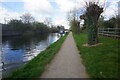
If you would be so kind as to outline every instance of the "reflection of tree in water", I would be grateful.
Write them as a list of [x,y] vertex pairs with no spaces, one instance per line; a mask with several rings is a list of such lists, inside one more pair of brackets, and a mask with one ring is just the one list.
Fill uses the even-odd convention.
[[[48,42],[52,40],[56,41],[53,39],[57,38],[55,37],[56,35],[54,34],[44,34],[40,35],[29,35],[29,36],[27,35],[15,37],[3,37],[3,52],[4,50],[3,55],[3,60],[5,64],[11,64],[3,67],[7,68],[5,67],[10,68],[5,70],[4,69],[4,73],[8,72],[8,73],[12,71],[13,67],[15,69],[17,69],[17,67],[21,67],[18,65],[21,65],[22,66],[25,61],[25,63],[30,60],[36,56],[43,50],[48,46],[50,45],[50,42]],[[14,63],[16,64],[13,64]]]
[[38,43],[42,40],[46,40],[48,36],[48,34],[43,34],[41,35],[37,35],[29,36],[31,35],[27,36],[23,36],[9,37],[3,37],[2,41],[3,43],[3,45],[7,43],[8,42],[11,48],[12,47],[14,49],[27,48],[29,49],[33,44],[37,44]]
[[49,34],[52,36],[49,36],[49,43],[55,42],[53,41],[55,40],[57,36],[56,35],[58,34],[51,34],[53,33]]

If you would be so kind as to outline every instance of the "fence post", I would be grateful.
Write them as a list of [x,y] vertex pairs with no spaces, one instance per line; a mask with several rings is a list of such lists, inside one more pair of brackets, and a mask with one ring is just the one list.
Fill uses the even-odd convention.
[[104,36],[104,27],[102,31],[102,36]]
[[100,28],[98,28],[98,35],[99,37],[100,29]]
[[98,28],[98,33],[102,36],[112,37],[115,38],[120,38],[120,28]]
[[110,28],[108,28],[107,35],[109,38],[109,32]]

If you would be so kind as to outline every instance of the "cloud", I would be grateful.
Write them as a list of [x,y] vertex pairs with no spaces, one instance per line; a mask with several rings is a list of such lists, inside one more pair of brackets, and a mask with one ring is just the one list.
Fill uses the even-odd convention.
[[22,13],[15,12],[11,12],[7,10],[7,9],[0,6],[0,16],[1,14],[0,19],[0,23],[5,23],[5,18],[7,22],[8,21],[11,19],[19,19],[19,17],[21,14]]
[[31,12],[35,12],[43,14],[49,14],[53,12],[53,10],[52,6],[48,0],[30,0],[32,1],[28,0],[24,0],[24,9]]
[[23,0],[24,6],[23,6],[25,11],[31,14],[33,15],[31,16],[34,16],[37,21],[44,22],[45,18],[48,17],[52,17],[52,15],[53,15],[55,11],[52,5],[51,6],[51,2],[54,0],[30,0],[32,1],[28,0]]
[[106,8],[102,14],[105,18],[106,20],[112,17],[117,15],[118,13],[118,2],[117,4],[118,0],[113,1],[111,0],[107,3],[110,3],[110,5],[106,7]]
[[74,0],[55,0],[55,1],[58,5],[60,9],[62,12],[66,12],[69,11],[75,7],[75,3]]
[[66,17],[56,16],[53,21],[54,24],[55,22],[55,25],[62,25],[66,28],[69,29],[69,25],[66,19]]

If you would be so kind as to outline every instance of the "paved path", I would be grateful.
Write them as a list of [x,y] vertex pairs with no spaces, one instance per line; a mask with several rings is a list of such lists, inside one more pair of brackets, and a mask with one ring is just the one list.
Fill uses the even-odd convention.
[[53,60],[52,60],[50,64],[47,65],[46,70],[41,76],[41,78],[88,78],[88,76],[85,71],[85,69],[81,61],[79,53],[76,46],[73,38],[72,33],[70,33],[67,37],[63,44],[62,45],[61,49],[60,50],[55,56]]

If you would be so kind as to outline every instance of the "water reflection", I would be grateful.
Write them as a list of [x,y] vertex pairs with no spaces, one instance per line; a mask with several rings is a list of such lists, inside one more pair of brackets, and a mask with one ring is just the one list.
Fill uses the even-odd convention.
[[18,68],[20,67],[36,56],[48,46],[52,43],[59,39],[59,38],[56,33],[50,33],[52,34],[41,35],[31,36],[15,37],[3,37],[2,50],[3,51],[2,54],[2,61],[4,62],[3,69],[3,76],[7,74],[13,70]]

